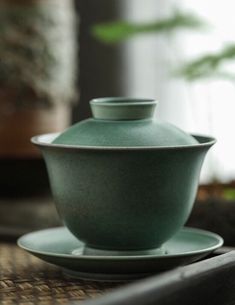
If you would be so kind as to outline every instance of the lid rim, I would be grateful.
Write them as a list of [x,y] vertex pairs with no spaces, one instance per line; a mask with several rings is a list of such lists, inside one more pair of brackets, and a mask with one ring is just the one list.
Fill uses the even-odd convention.
[[[127,147],[121,146],[92,146],[78,145],[62,144],[58,144],[52,143],[55,138],[60,134],[58,133],[51,133],[47,134],[44,134],[32,137],[31,140],[32,143],[37,146],[41,146],[51,148],[60,148],[75,150],[83,150],[114,151],[123,151],[154,150],[169,150],[197,148],[208,147],[213,145],[216,143],[216,139],[213,137],[205,135],[193,134],[189,134],[192,136],[196,139],[203,139],[206,141],[200,143],[200,142],[193,144],[184,145],[164,146],[125,146]],[[52,138],[50,143],[49,143],[45,141],[41,141],[39,140],[43,137],[50,137]]]
[[140,106],[149,105],[155,105],[159,102],[158,101],[154,99],[143,98],[139,98],[121,97],[103,97],[101,98],[96,98],[92,99],[89,103],[92,105],[112,106],[133,106],[142,105]]

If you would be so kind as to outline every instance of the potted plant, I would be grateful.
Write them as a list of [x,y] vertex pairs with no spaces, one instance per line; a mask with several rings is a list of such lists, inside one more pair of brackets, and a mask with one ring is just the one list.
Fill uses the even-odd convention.
[[30,138],[34,135],[46,132],[53,132],[62,130],[70,123],[71,104],[77,98],[76,79],[76,18],[72,0],[0,0],[0,164],[3,174],[0,179],[0,194],[11,194],[26,193],[47,185],[47,178],[41,157],[30,142]]

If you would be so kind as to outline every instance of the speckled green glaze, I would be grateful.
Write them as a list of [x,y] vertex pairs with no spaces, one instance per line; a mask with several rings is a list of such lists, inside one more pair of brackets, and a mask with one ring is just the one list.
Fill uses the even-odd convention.
[[[36,137],[32,141],[41,149],[47,165],[52,191],[58,211],[65,224],[72,233],[85,243],[88,248],[122,251],[130,250],[137,251],[158,248],[178,231],[185,223],[191,211],[197,190],[200,171],[204,158],[208,150],[216,142],[213,138],[198,136],[193,137],[188,135],[183,138],[191,144],[164,145],[156,146],[147,140],[149,134],[145,133],[146,145],[121,146],[81,144],[58,144],[58,135],[47,135]],[[146,124],[145,119],[135,120],[141,135],[141,126]],[[129,123],[125,119],[123,127],[119,129],[128,134]],[[116,140],[109,137],[109,143]],[[179,134],[177,130],[170,134]],[[119,139],[126,138],[120,135]],[[164,142],[167,136],[162,138]],[[131,135],[135,131],[130,131]],[[171,140],[175,138],[170,136]]]
[[112,98],[93,99],[90,103],[94,117],[75,124],[67,130],[59,135],[52,143],[57,144],[82,146],[119,147],[136,147],[190,145],[198,143],[193,137],[175,126],[166,122],[162,122],[158,120],[153,120],[154,111],[157,104],[156,100],[129,99]]
[[75,277],[84,278],[108,280],[120,280],[137,278],[141,277],[169,269],[195,261],[207,255],[211,252],[220,247],[223,243],[223,239],[216,234],[207,231],[190,228],[183,228],[165,243],[166,253],[162,255],[115,256],[91,256],[83,254],[78,255],[74,255],[74,249],[82,248],[83,244],[78,240],[65,228],[60,227],[38,231],[24,235],[18,241],[18,245],[22,248],[47,262],[60,266],[66,270],[66,272]]

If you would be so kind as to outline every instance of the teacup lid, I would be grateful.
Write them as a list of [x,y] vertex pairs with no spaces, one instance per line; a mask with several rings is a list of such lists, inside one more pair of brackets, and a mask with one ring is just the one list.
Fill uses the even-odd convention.
[[154,116],[157,101],[149,99],[121,98],[100,98],[91,100],[90,102],[93,118],[88,119],[77,123],[69,128],[58,136],[53,142],[53,144],[79,146],[98,147],[149,147],[193,145],[198,143],[194,137],[173,125],[169,123],[159,121]]

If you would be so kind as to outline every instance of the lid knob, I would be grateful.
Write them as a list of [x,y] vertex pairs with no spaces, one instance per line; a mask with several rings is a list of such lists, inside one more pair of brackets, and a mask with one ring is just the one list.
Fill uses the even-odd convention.
[[95,119],[106,120],[132,120],[149,119],[153,117],[157,103],[157,101],[152,99],[127,98],[124,97],[118,97],[114,98],[97,98],[90,101],[91,111],[92,109],[92,114]]

